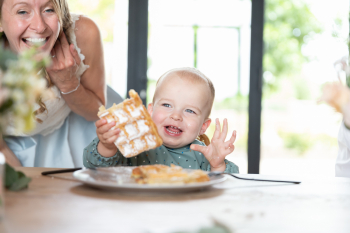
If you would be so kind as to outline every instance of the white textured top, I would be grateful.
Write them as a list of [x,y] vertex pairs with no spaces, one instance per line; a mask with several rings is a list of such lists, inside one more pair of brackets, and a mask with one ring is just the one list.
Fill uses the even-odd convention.
[[[50,95],[43,95],[50,97],[43,98],[42,101],[45,105],[47,109],[47,111],[35,116],[43,121],[39,123],[34,120],[36,125],[34,130],[28,133],[16,133],[13,125],[10,125],[6,130],[6,135],[23,136],[31,136],[37,134],[46,135],[51,133],[62,126],[66,118],[70,114],[71,110],[63,99],[59,90],[56,86],[51,86],[47,91],[53,93]],[[81,62],[77,70],[76,74],[78,79],[80,80],[81,76],[86,70],[89,66],[84,64],[83,61],[86,57],[81,53],[81,49],[77,45],[75,31],[75,24],[77,20],[79,20],[80,15],[71,14],[73,23],[71,28],[67,32],[79,55]],[[40,106],[36,103],[35,110],[39,109]]]
[[342,122],[341,125],[338,136],[338,144],[339,148],[338,155],[336,160],[335,169],[335,173],[336,177],[349,177],[350,179],[350,130],[345,127],[344,122]]

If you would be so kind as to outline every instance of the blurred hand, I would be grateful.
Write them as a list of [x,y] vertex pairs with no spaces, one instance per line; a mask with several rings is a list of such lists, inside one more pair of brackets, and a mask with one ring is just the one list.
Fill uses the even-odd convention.
[[323,88],[323,92],[321,98],[320,97],[319,102],[325,102],[329,105],[333,107],[338,112],[342,113],[343,115],[345,125],[349,128],[350,128],[350,89],[346,86],[339,82],[335,82],[333,83],[329,83],[325,84]]

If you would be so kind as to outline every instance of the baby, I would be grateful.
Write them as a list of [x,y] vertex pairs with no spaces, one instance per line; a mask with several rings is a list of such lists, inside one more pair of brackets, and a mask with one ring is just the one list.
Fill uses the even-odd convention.
[[158,132],[163,141],[163,145],[155,149],[149,150],[131,158],[125,158],[118,150],[114,143],[120,133],[119,129],[110,130],[115,124],[115,122],[108,123],[103,119],[97,121],[96,124],[98,137],[91,142],[84,150],[83,161],[85,167],[128,166],[133,166],[155,164],[162,164],[170,166],[172,164],[191,169],[201,169],[205,171],[222,171],[233,173],[239,173],[238,167],[233,163],[225,159],[227,155],[233,152],[234,148],[233,144],[236,138],[236,131],[234,131],[230,139],[225,142],[228,129],[227,119],[224,119],[222,131],[218,119],[216,119],[216,128],[211,143],[207,146],[202,142],[196,139],[197,137],[203,135],[212,121],[209,117],[215,96],[215,90],[211,81],[203,74],[195,68],[179,68],[170,70],[160,77],[157,83],[155,92],[152,103],[148,104],[148,111],[157,127]]

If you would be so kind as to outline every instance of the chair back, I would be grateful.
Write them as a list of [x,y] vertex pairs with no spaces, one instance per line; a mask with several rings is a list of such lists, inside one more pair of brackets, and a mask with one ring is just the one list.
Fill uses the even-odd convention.
[[123,98],[114,90],[108,85],[107,86],[107,102],[105,107],[108,108],[109,108],[114,104],[112,103],[118,104],[123,101]]

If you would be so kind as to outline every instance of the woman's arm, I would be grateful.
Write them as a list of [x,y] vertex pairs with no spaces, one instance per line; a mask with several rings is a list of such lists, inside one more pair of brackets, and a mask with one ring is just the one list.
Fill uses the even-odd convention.
[[6,162],[7,163],[11,166],[14,167],[22,166],[22,165],[16,156],[7,145],[1,138],[0,140],[0,146],[1,150],[0,151],[4,154]]
[[[89,65],[89,68],[82,74],[80,81],[80,85],[77,90],[69,94],[62,94],[62,96],[72,111],[82,116],[89,121],[93,121],[98,119],[97,114],[99,107],[106,102],[106,90],[104,64],[103,48],[99,30],[96,24],[90,19],[80,15],[80,19],[76,21],[75,33],[77,41],[77,46],[81,49],[81,53],[85,56],[84,64]],[[54,60],[53,67],[47,69],[50,76],[55,85],[59,88],[61,92],[69,92],[77,87],[79,83],[75,75],[76,66],[80,63],[80,59],[77,54],[77,51],[73,49],[73,45],[69,45],[66,40],[65,35],[61,35],[52,52],[55,56]]]

